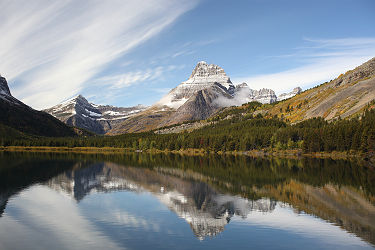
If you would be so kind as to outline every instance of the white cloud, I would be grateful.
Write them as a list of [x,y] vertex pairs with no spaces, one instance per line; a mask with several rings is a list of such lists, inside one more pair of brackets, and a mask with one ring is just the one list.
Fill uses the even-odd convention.
[[[97,0],[85,1],[54,1],[42,0],[28,1],[17,0],[13,1],[1,1],[0,6],[2,13],[0,20],[0,45],[0,70],[8,79],[14,95],[35,108],[43,108],[53,105],[67,97],[76,94],[83,88],[85,83],[101,71],[105,65],[147,40],[159,33],[166,27],[172,23],[181,15],[195,6],[195,1],[182,1],[160,0],[139,1],[135,0],[121,1],[101,1]],[[134,75],[131,81],[143,76]],[[12,86],[13,80],[17,80],[18,85]]]
[[296,53],[285,55],[273,56],[276,58],[286,58],[285,60],[295,59],[301,62],[301,66],[284,71],[268,74],[234,78],[233,81],[237,83],[247,82],[252,89],[269,88],[274,89],[277,94],[291,90],[298,85],[304,89],[312,86],[335,78],[342,73],[354,68],[365,62],[375,56],[375,38],[347,38],[345,39],[304,39],[310,45],[297,48]]
[[123,74],[119,74],[107,76],[103,78],[98,79],[98,82],[102,82],[103,84],[110,85],[111,90],[112,89],[118,89],[143,82],[146,81],[152,81],[159,78],[166,70],[164,67],[160,66],[159,67],[142,70],[127,72]]

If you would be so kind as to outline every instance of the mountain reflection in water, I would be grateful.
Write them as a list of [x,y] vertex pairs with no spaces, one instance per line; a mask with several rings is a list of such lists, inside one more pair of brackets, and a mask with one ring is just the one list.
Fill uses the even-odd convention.
[[92,164],[85,167],[72,170],[53,178],[47,182],[48,186],[60,192],[64,192],[68,194],[78,201],[82,200],[87,195],[94,192],[109,192],[113,191],[126,190],[138,192],[150,192],[172,211],[189,223],[194,233],[198,238],[202,239],[208,236],[214,236],[223,231],[226,224],[230,222],[231,217],[235,214],[245,218],[253,210],[264,212],[271,212],[275,207],[276,201],[265,198],[256,200],[249,200],[237,196],[221,194],[205,183],[199,181],[183,179],[160,171],[143,168],[126,167],[121,165],[106,162]]
[[187,222],[198,239],[203,240],[208,237],[215,237],[222,232],[235,216],[244,220],[254,213],[273,213],[276,207],[291,207],[295,213],[304,213],[316,216],[355,234],[371,244],[375,243],[374,169],[343,161],[315,160],[282,160],[278,159],[264,160],[239,157],[221,159],[209,157],[189,157],[158,155],[146,155],[138,154],[115,156],[100,156],[28,154],[3,154],[0,158],[0,216],[6,213],[8,200],[27,188],[37,184],[43,184],[80,202],[91,194],[124,191],[139,193],[150,193],[162,204]]

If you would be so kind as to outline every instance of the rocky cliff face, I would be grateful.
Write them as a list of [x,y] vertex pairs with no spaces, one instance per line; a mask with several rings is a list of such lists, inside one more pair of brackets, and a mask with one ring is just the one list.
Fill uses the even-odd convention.
[[280,94],[277,98],[278,101],[284,100],[292,97],[296,95],[301,93],[302,91],[303,90],[299,87],[294,88],[292,91],[290,91],[292,92]]
[[266,103],[272,103],[276,101],[277,99],[276,95],[274,91],[270,89],[262,88],[262,89],[253,91],[253,95],[250,97],[255,101],[265,104]]
[[69,125],[85,129],[98,134],[103,134],[117,124],[122,122],[132,115],[145,109],[146,108],[140,105],[134,107],[126,108],[116,107],[108,105],[98,105],[88,102],[83,96],[79,95],[71,99],[55,106],[45,110],[48,113]]

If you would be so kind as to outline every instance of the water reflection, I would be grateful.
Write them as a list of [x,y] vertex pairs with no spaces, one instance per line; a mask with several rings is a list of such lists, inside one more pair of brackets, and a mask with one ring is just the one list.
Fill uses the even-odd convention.
[[[234,220],[236,226],[238,221],[261,227],[266,226],[283,230],[293,229],[293,223],[303,218],[302,224],[296,224],[295,228],[305,234],[312,217],[293,217],[297,215],[310,214],[329,221],[373,244],[375,240],[375,212],[373,188],[374,173],[373,169],[345,162],[310,162],[274,160],[260,160],[245,158],[236,158],[231,161],[205,158],[176,158],[172,156],[129,155],[108,159],[104,156],[50,155],[19,155],[11,154],[0,157],[0,216],[7,212],[7,201],[27,188],[39,187],[38,192],[49,193],[35,184],[40,184],[67,196],[78,203],[93,202],[98,206],[103,206],[102,202],[109,202],[109,206],[102,208],[106,212],[93,209],[86,211],[90,223],[103,225],[123,225],[125,221],[132,228],[142,225],[160,233],[161,222],[155,218],[151,219],[144,215],[149,207],[134,204],[134,212],[129,208],[131,204],[116,206],[126,196],[126,201],[136,199],[131,194],[149,194],[161,204],[189,224],[192,231],[198,239],[215,238]],[[102,193],[115,194],[119,193],[123,195],[110,202],[110,196],[98,202],[89,198]],[[335,231],[330,225],[319,222],[318,232],[326,227],[327,233]],[[343,242],[349,241],[348,236],[343,236],[342,232],[337,232]],[[75,219],[85,225],[80,215]],[[293,211],[292,215],[284,215],[285,211]],[[318,226],[314,224],[310,229],[311,233]],[[96,238],[105,237],[96,231]],[[293,221],[282,221],[286,218],[294,218]],[[313,172],[321,176],[307,176]],[[116,191],[128,192],[125,196]],[[43,218],[43,213],[38,213],[38,218]],[[157,203],[148,201],[153,207]],[[340,168],[344,163],[345,169]],[[139,248],[139,243],[134,247]],[[118,246],[112,242],[112,246]]]
[[214,236],[223,231],[225,225],[229,223],[234,214],[246,218],[249,213],[254,210],[264,212],[272,212],[276,205],[276,201],[264,198],[257,200],[249,200],[237,196],[221,194],[207,184],[199,181],[183,179],[175,176],[169,175],[159,169],[153,170],[141,168],[128,167],[111,163],[95,163],[83,168],[74,169],[49,180],[46,184],[50,187],[60,192],[64,192],[68,194],[78,201],[82,200],[87,195],[94,192],[107,192],[123,190],[127,190],[139,192],[152,192],[157,199],[180,217],[186,220],[190,225],[194,233],[199,239],[203,239],[208,236]]

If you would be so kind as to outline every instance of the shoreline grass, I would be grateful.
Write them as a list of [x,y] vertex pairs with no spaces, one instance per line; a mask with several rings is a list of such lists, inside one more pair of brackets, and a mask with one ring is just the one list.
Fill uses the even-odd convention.
[[347,160],[353,159],[370,161],[375,163],[375,156],[373,155],[355,151],[342,151],[304,153],[301,149],[287,150],[273,150],[269,149],[245,151],[232,151],[220,152],[207,151],[203,149],[164,150],[153,149],[141,150],[130,148],[102,147],[60,147],[38,146],[0,146],[0,152],[34,152],[57,153],[76,153],[99,154],[108,154],[131,153],[166,153],[179,154],[189,156],[203,156],[211,154],[226,155],[242,155],[256,158],[267,157],[292,158],[294,159],[303,158],[319,158],[323,159],[330,158],[334,160],[346,159]]

